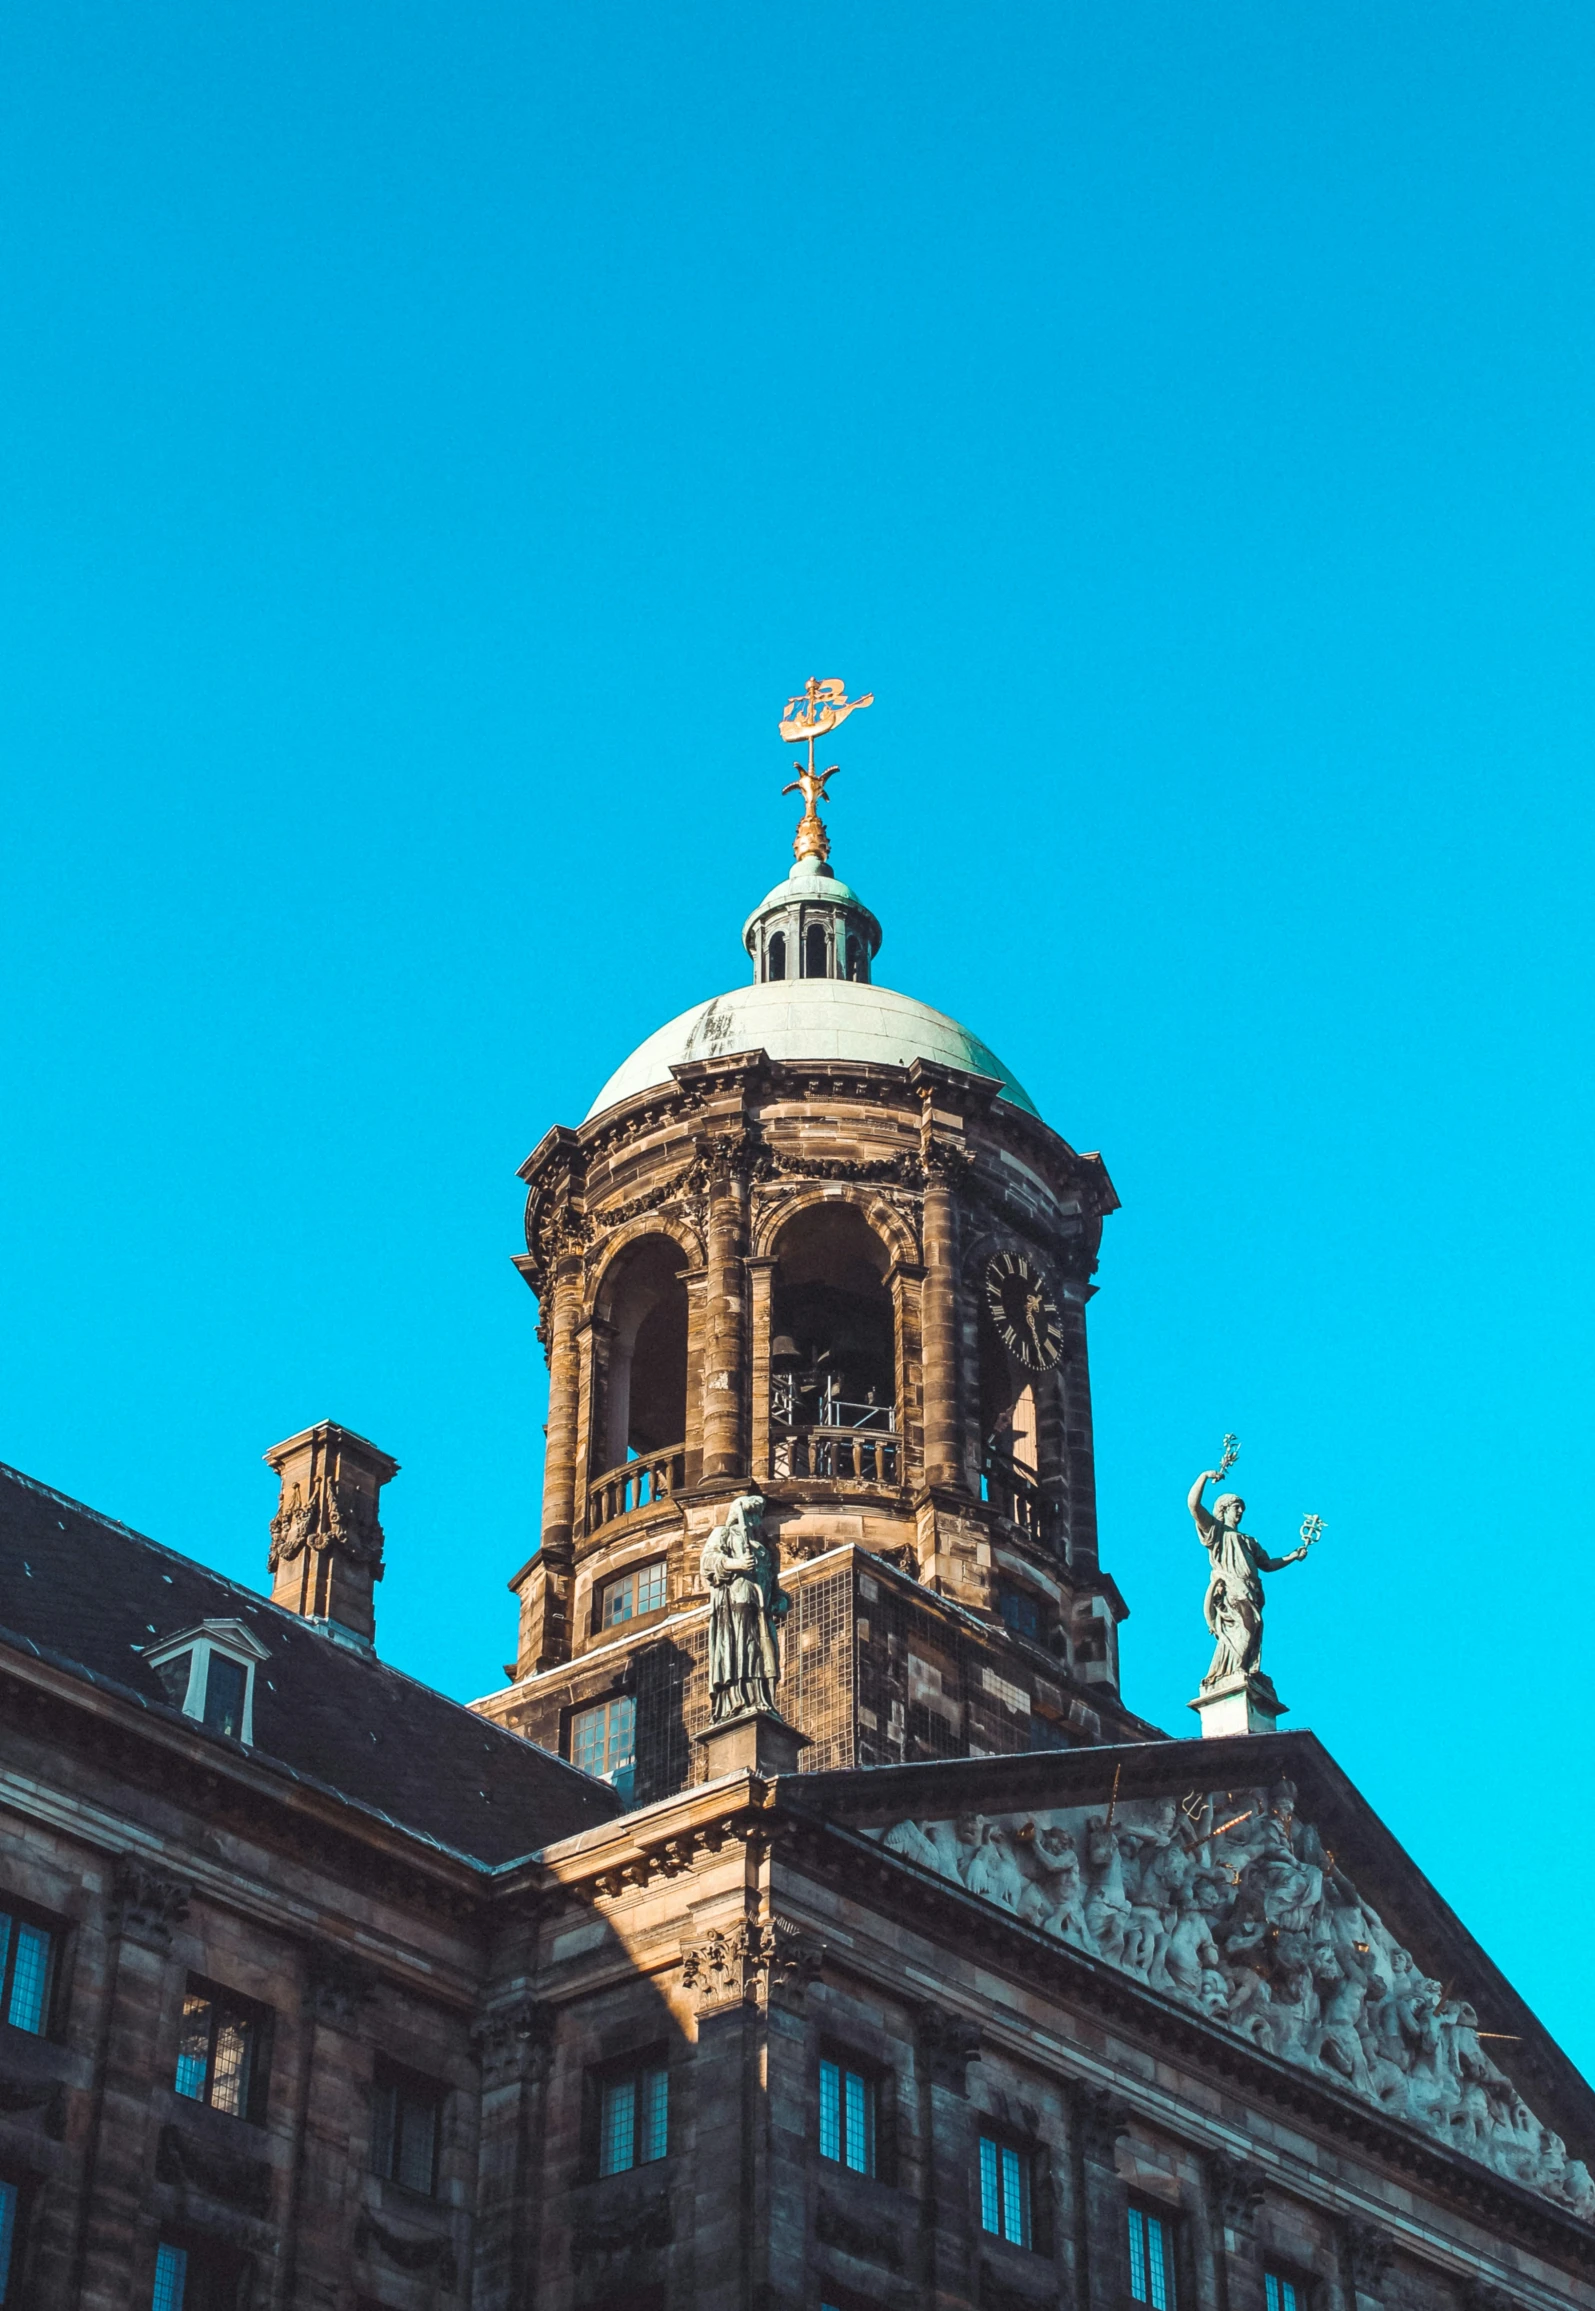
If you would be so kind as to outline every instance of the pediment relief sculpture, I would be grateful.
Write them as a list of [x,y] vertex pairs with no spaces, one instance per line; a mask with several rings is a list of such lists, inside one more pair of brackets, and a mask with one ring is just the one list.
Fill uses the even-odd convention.
[[1275,1789],[1129,1801],[1125,1804],[894,1823],[865,1831],[892,1852],[1194,2009],[1263,2050],[1314,2072],[1584,2218],[1595,2222],[1595,2180],[1555,2132],[1537,2119],[1491,2057],[1474,2007],[1425,1974],[1337,1865],[1312,1825],[1298,1818],[1290,1784]]

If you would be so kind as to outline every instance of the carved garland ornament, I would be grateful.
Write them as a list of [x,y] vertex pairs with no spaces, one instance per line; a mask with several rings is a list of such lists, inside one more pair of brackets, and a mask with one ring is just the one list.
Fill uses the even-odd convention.
[[1428,1977],[1345,1876],[1313,1827],[1296,1816],[1294,1788],[1286,1782],[1274,1788],[1130,1802],[1093,1813],[1089,1808],[899,1823],[865,1832],[888,1850],[1181,2003],[1265,2052],[1308,2070],[1589,2221],[1595,2221],[1595,2180],[1554,2131],[1540,2122],[1490,2056],[1476,2010]]
[[780,1917],[763,1921],[744,1919],[728,1930],[713,1930],[702,1944],[687,1948],[682,1959],[682,1984],[705,2008],[728,2004],[800,2004],[811,1982],[822,1972],[825,1945]]

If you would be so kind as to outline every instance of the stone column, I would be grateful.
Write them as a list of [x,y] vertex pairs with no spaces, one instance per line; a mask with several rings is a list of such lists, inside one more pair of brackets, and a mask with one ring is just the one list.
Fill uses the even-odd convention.
[[897,1425],[903,1462],[899,1483],[917,1488],[925,1482],[923,1402],[923,1266],[894,1260],[886,1279],[893,1301],[894,1318]]
[[549,1394],[543,1495],[542,1550],[548,1562],[562,1553],[568,1560],[573,1538],[580,1364],[579,1334],[582,1264],[578,1253],[566,1252],[554,1263],[550,1283],[549,1338]]
[[177,2039],[175,2020],[182,1990],[171,1963],[172,1929],[188,1912],[188,1890],[181,1880],[163,1875],[138,1857],[122,1856],[113,1865],[107,1920],[108,1953],[105,2022],[86,2171],[84,2230],[76,2302],[83,2311],[124,2311],[128,2303],[150,2299],[155,2235],[145,2211],[150,2201],[157,2133],[151,2089],[175,2075]]
[[750,1409],[750,1470],[753,1483],[760,1486],[771,1475],[771,1373],[770,1362],[774,1257],[750,1256],[744,1262],[749,1284],[751,1400]]
[[746,1478],[745,1409],[748,1281],[745,1270],[748,1183],[740,1148],[715,1148],[710,1153],[708,1240],[703,1387],[703,1480]]
[[934,1147],[927,1154],[927,1179],[923,1207],[923,1240],[925,1260],[923,1299],[924,1482],[928,1487],[964,1487],[959,1418],[957,1310],[958,1217],[954,1191],[944,1163],[937,1162],[938,1152]]
[[[590,1478],[611,1466],[610,1449],[612,1440],[604,1433],[608,1369],[614,1334],[614,1327],[595,1317],[576,1326],[577,1383],[572,1485],[573,1533],[585,1533],[588,1520],[588,1487]],[[624,1439],[615,1460],[626,1457]]]
[[1263,2311],[1263,2285],[1254,2250],[1256,2213],[1264,2195],[1264,2176],[1252,2163],[1215,2151],[1203,2162],[1205,2227],[1212,2266],[1210,2295],[1217,2311]]

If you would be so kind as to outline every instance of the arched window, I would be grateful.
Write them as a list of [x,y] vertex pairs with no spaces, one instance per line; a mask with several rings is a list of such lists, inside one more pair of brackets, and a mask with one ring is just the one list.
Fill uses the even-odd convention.
[[786,976],[786,934],[778,931],[770,935],[767,950],[766,978],[771,981],[783,981]]
[[810,979],[827,977],[827,943],[825,926],[820,923],[811,923],[806,930],[804,948],[804,975]]
[[852,982],[863,982],[866,977],[866,965],[864,943],[856,934],[849,933],[846,943],[846,978]]
[[649,1235],[622,1255],[605,1283],[599,1313],[611,1327],[604,1409],[598,1427],[601,1469],[619,1468],[631,1456],[652,1455],[682,1442],[686,1424],[687,1298],[682,1272],[686,1260],[673,1238]]

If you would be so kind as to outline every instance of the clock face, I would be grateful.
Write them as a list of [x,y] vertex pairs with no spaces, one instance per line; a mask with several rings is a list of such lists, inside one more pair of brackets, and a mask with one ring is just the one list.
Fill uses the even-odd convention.
[[1032,1371],[1048,1370],[1058,1362],[1063,1344],[1058,1307],[1041,1272],[1025,1254],[1007,1251],[996,1254],[985,1269],[985,1293],[988,1310],[1001,1343],[1019,1362]]

